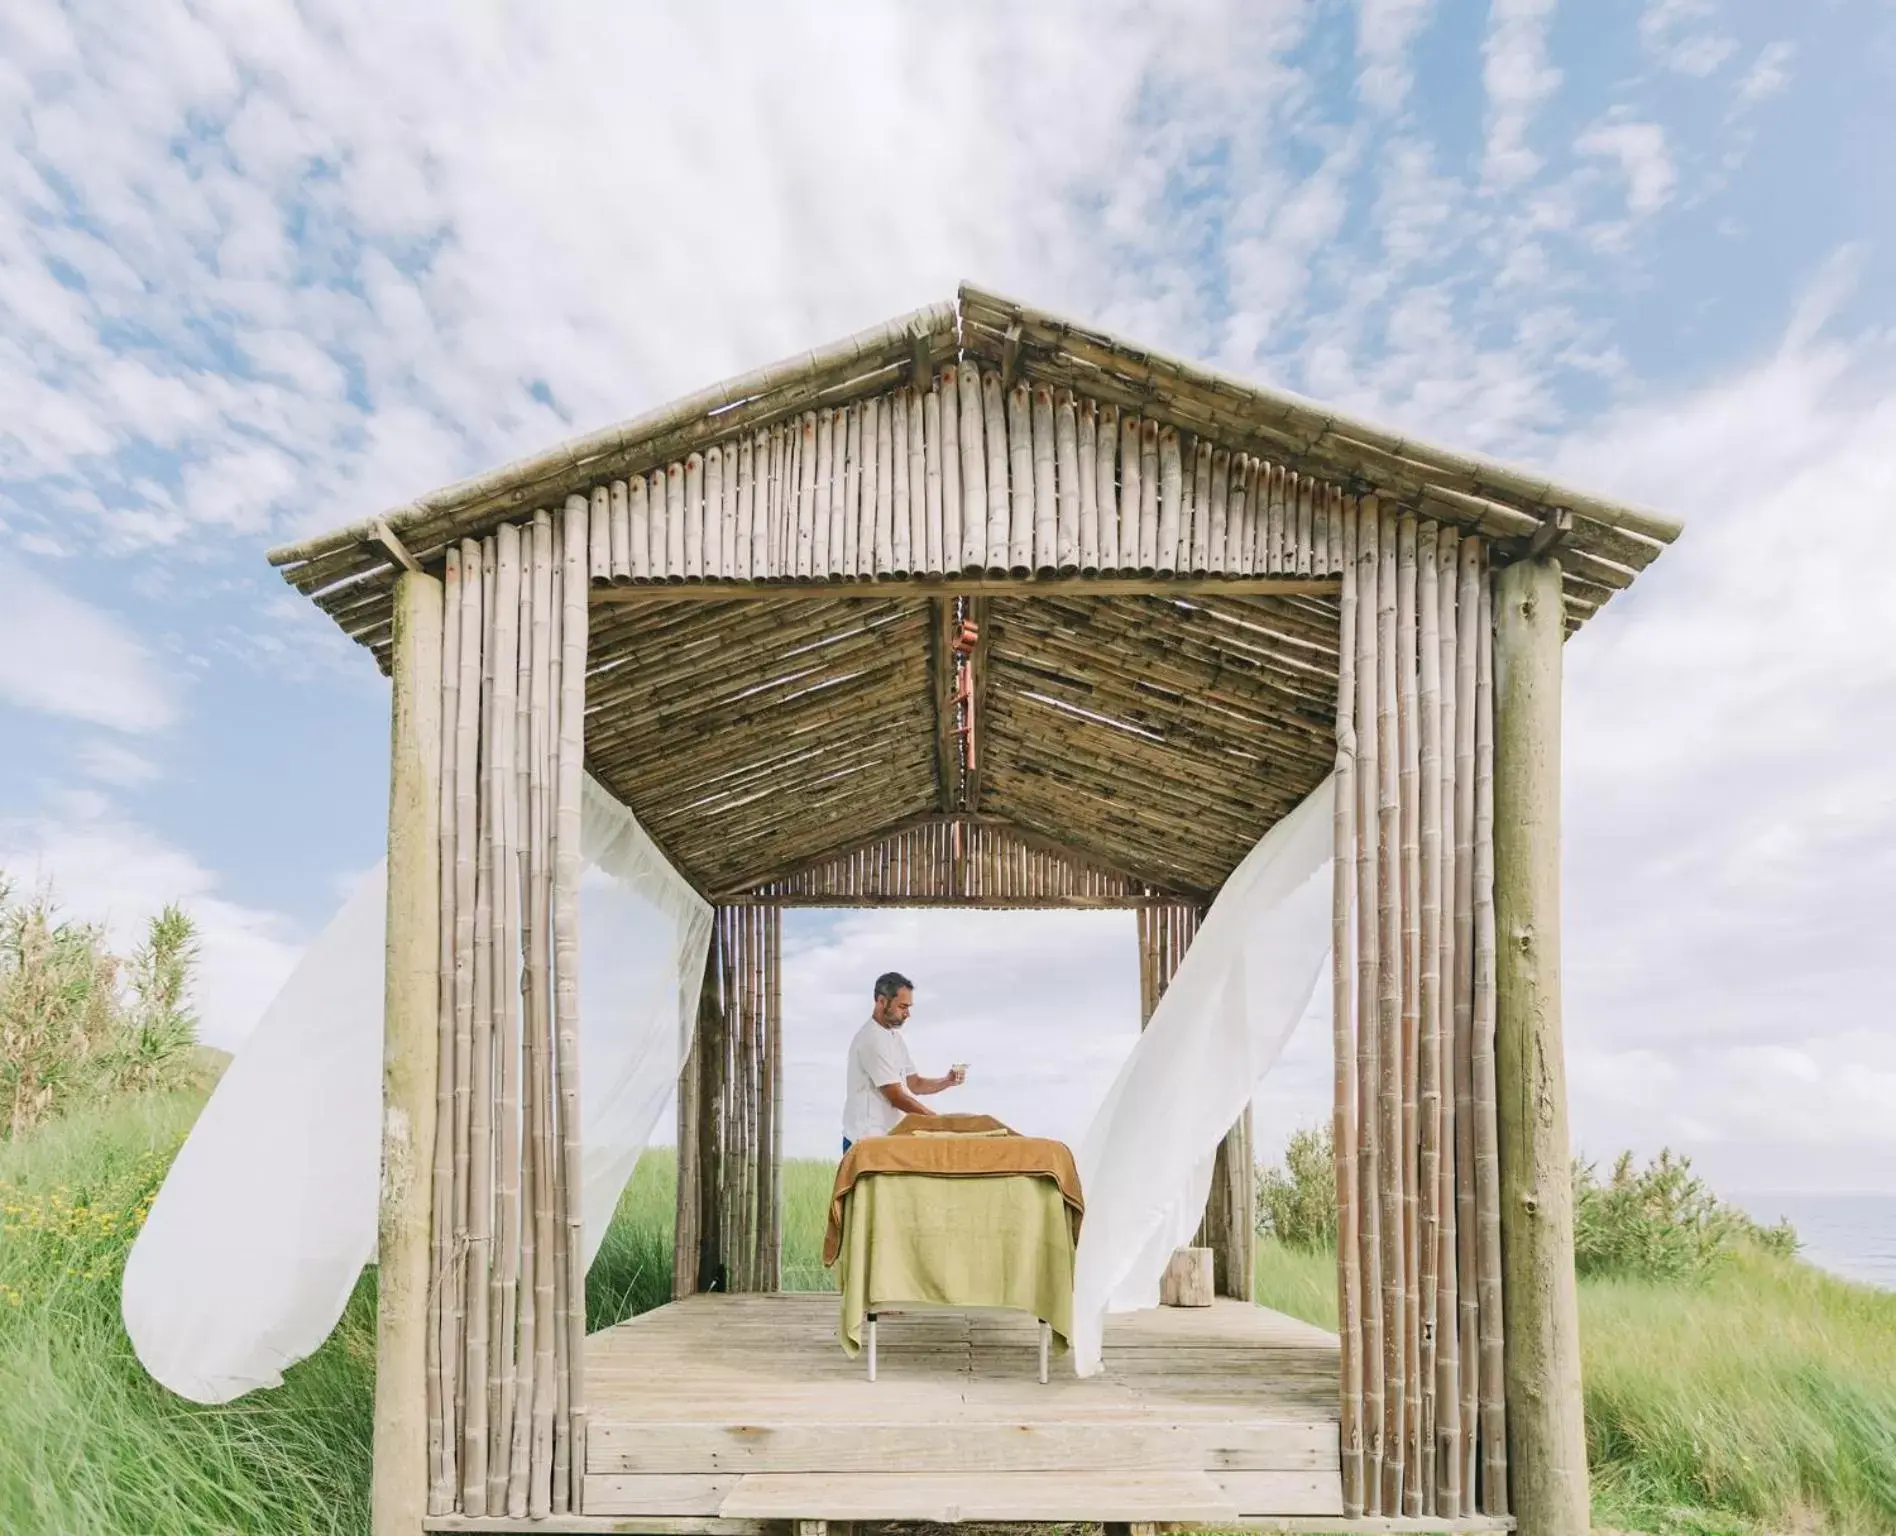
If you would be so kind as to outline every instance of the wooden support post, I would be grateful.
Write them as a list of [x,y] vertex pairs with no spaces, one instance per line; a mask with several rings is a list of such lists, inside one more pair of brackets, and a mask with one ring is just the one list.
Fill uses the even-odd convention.
[[406,570],[397,579],[394,599],[381,1179],[378,1231],[378,1315],[371,1499],[373,1536],[418,1536],[427,1511],[426,1341],[431,1228],[429,1159],[434,1140],[440,959],[439,823],[443,589],[438,578]]
[[704,1046],[700,1031],[694,1029],[693,1043],[682,1066],[677,1085],[677,1156],[672,1294],[674,1301],[697,1291],[700,1244],[700,1217],[702,1208],[700,1128]]
[[1505,1318],[1507,1412],[1512,1444],[1512,1508],[1520,1530],[1539,1536],[1584,1536],[1589,1527],[1589,1493],[1573,1249],[1570,1156],[1560,1003],[1560,766],[1561,650],[1564,622],[1560,569],[1552,559],[1518,561],[1499,572],[1495,623],[1494,878],[1498,940],[1496,1055]]
[[726,938],[724,915],[717,914],[701,989],[694,1052],[700,1074],[698,1089],[698,1148],[696,1167],[699,1199],[694,1279],[690,1289],[699,1292],[728,1290],[724,1236],[725,1231],[723,1106],[726,1089],[726,1016],[721,1001],[720,982]]
[[1218,1146],[1206,1208],[1196,1243],[1214,1253],[1214,1289],[1219,1296],[1247,1301],[1252,1299],[1255,1217],[1255,1173],[1250,1110],[1248,1106],[1239,1120]]

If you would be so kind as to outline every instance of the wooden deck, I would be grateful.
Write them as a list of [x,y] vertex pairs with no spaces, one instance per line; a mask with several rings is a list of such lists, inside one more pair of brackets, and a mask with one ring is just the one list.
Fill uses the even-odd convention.
[[1334,1517],[1342,1513],[1337,1450],[1337,1346],[1333,1335],[1265,1309],[1227,1301],[1203,1310],[1161,1309],[1114,1319],[1107,1330],[1104,1374],[1082,1382],[1057,1358],[1051,1383],[1036,1381],[1036,1325],[1012,1314],[944,1310],[884,1314],[877,1382],[836,1343],[837,1301],[829,1294],[693,1297],[592,1336],[587,1365],[591,1403],[584,1525],[574,1529],[681,1529],[684,1520],[735,1533],[756,1521],[1079,1521],[1229,1523],[1243,1516]]

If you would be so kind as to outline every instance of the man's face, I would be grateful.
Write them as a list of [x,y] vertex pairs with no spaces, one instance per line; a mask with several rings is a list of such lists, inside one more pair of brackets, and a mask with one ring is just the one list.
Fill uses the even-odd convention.
[[902,987],[893,998],[875,998],[875,1017],[878,1023],[888,1027],[899,1027],[907,1020],[912,1004],[912,990]]

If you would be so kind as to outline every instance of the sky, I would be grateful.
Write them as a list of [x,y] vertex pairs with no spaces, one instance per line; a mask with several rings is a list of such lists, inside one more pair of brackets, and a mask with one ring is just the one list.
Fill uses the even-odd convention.
[[[0,32],[0,869],[128,941],[164,901],[183,901],[204,936],[198,1003],[207,1040],[236,1046],[309,939],[381,853],[388,696],[372,664],[268,569],[262,552],[951,294],[962,277],[1136,340],[1683,517],[1685,537],[1568,647],[1564,765],[1566,1026],[1576,1141],[1589,1156],[1679,1147],[1731,1189],[1896,1189],[1896,565],[1876,557],[1896,504],[1896,7],[1839,0],[1187,0],[1183,3],[542,5],[8,0]],[[918,979],[914,1048],[925,1066],[966,1058],[983,1106],[1076,1138],[1137,1030],[1133,934],[1123,915],[792,915],[786,927],[789,1150],[826,1150],[840,1109],[840,1052],[873,974],[894,964]],[[1327,1041],[1315,1016],[1259,1091],[1258,1142],[1267,1153],[1327,1112]]]

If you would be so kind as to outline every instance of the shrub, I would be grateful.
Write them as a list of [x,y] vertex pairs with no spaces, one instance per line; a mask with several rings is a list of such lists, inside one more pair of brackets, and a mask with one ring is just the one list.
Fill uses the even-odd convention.
[[0,879],[0,1139],[14,1139],[47,1119],[126,1089],[168,1089],[181,1086],[195,1069],[196,1019],[187,1005],[197,946],[192,920],[174,905],[151,920],[146,940],[126,963],[111,954],[99,926],[60,919],[48,897],[15,903],[5,879]]
[[1604,1183],[1593,1164],[1576,1159],[1574,1174],[1576,1268],[1581,1275],[1666,1280],[1699,1280],[1740,1245],[1751,1245],[1787,1258],[1797,1250],[1797,1236],[1786,1222],[1766,1229],[1741,1211],[1722,1203],[1691,1170],[1690,1158],[1664,1150],[1644,1168],[1636,1168],[1631,1152],[1622,1153]]
[[1334,1247],[1337,1221],[1335,1180],[1331,1129],[1327,1126],[1297,1131],[1287,1143],[1283,1165],[1260,1169],[1256,1192],[1256,1230],[1299,1250]]

